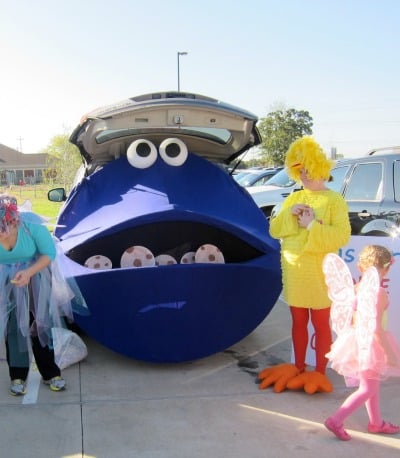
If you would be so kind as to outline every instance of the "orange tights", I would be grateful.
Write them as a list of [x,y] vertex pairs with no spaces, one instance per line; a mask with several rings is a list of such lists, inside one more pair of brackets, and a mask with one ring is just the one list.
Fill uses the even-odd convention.
[[330,308],[320,309],[316,310],[312,309],[290,306],[292,318],[292,337],[295,359],[295,365],[300,371],[304,371],[306,366],[305,362],[308,343],[308,324],[310,316],[315,332],[316,370],[324,375],[328,360],[324,355],[330,351],[332,340],[330,325]]

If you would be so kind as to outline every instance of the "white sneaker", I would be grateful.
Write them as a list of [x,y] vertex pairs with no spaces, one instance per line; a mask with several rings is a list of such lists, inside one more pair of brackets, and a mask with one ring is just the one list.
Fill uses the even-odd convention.
[[54,377],[49,380],[43,380],[43,382],[44,384],[49,386],[49,388],[53,391],[61,391],[65,389],[66,385],[66,381],[60,376],[55,376],[57,377]]
[[19,379],[15,379],[11,381],[9,392],[12,396],[20,396],[26,394],[26,382],[23,380]]

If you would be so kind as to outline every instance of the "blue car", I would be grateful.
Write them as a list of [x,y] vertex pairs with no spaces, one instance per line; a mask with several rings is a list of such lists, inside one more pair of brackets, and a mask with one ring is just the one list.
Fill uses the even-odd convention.
[[267,221],[249,194],[223,168],[248,149],[260,143],[261,139],[256,127],[257,117],[249,112],[214,99],[196,94],[176,92],[160,92],[131,98],[111,106],[98,109],[86,115],[71,135],[70,141],[78,147],[82,156],[83,164],[77,175],[76,183],[68,197],[62,187],[49,191],[49,200],[64,201],[54,233],[62,250],[62,264],[65,275],[75,278],[88,304],[90,316],[76,316],[77,325],[89,335],[114,351],[136,359],[158,362],[176,362],[197,359],[224,350],[249,334],[264,320],[276,302],[281,290],[279,243],[269,236]]

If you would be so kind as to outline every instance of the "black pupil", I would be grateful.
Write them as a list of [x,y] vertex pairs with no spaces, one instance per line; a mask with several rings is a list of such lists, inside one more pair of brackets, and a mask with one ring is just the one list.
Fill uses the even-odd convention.
[[177,157],[180,153],[180,146],[175,143],[171,143],[166,147],[165,151],[168,156],[172,158],[175,157]]
[[137,146],[136,151],[139,157],[148,157],[150,154],[151,150],[150,146],[146,143],[142,143]]

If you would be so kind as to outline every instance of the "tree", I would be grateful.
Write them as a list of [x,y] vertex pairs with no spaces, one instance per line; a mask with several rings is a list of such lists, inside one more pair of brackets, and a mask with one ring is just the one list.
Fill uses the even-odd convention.
[[48,155],[47,160],[48,169],[45,177],[52,183],[56,182],[56,183],[61,185],[66,189],[67,193],[70,189],[77,171],[82,162],[81,156],[77,147],[69,142],[69,135],[65,133],[53,137],[47,147],[41,152]]
[[312,135],[313,120],[308,111],[303,110],[299,111],[292,108],[290,109],[282,109],[269,113],[266,117],[261,119],[258,128],[262,137],[262,144],[260,145],[261,153],[267,163],[272,163],[276,166],[284,164],[286,152],[293,141],[305,135]]

